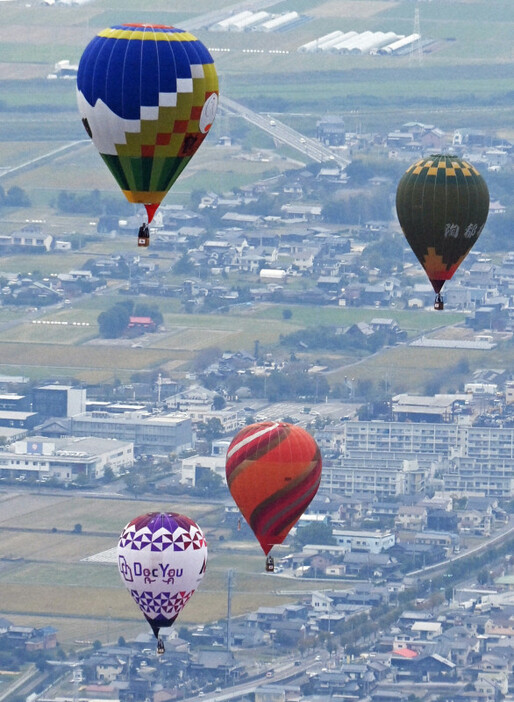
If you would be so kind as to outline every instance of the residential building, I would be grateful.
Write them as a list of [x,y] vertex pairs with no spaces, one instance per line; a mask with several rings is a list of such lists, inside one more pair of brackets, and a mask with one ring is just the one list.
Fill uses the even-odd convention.
[[396,528],[401,529],[420,531],[427,525],[427,510],[425,507],[416,505],[399,505],[395,523]]
[[381,499],[394,495],[411,495],[423,493],[427,479],[430,473],[430,465],[420,464],[414,454],[407,457],[383,451],[347,451],[341,457],[327,460],[324,465],[322,480],[322,486],[328,489],[333,489],[345,495],[358,494],[362,496],[375,496]]
[[374,531],[359,531],[340,529],[336,527],[333,530],[333,535],[338,545],[343,546],[347,546],[352,551],[361,551],[374,554],[377,554],[390,548],[395,545],[395,535],[391,532],[378,530]]
[[146,412],[130,412],[123,415],[102,411],[80,414],[70,419],[70,433],[76,436],[95,436],[101,438],[115,438],[121,441],[131,441],[138,452],[156,454],[168,454],[172,452],[176,453],[192,447],[193,437],[191,418],[182,413],[174,413],[157,415]]

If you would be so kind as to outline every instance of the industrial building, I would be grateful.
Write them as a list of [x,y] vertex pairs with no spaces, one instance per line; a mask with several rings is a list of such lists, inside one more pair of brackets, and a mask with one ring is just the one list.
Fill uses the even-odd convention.
[[413,33],[407,36],[390,31],[373,31],[367,30],[363,32],[336,30],[301,45],[297,51],[301,53],[331,53],[361,55],[368,54],[375,54],[387,56],[404,54],[412,51],[421,43],[424,47],[433,40],[421,40],[420,33]]
[[44,418],[55,417],[69,417],[83,413],[86,408],[86,389],[64,385],[54,384],[34,388],[32,396],[32,409]]
[[209,27],[209,31],[235,31],[239,32],[252,30],[268,32],[275,31],[280,31],[299,21],[301,17],[297,11],[291,11],[272,15],[265,11],[259,11],[253,12],[249,10],[245,10],[234,14],[224,19]]
[[0,477],[8,480],[31,481],[37,480],[44,482],[52,478],[64,483],[72,483],[78,480],[86,482],[102,479],[106,466],[110,467],[115,476],[129,469],[134,464],[134,448],[132,442],[125,442],[114,439],[101,439],[89,437],[80,438],[72,437],[51,440],[41,436],[35,436],[12,443],[6,450],[0,451]]

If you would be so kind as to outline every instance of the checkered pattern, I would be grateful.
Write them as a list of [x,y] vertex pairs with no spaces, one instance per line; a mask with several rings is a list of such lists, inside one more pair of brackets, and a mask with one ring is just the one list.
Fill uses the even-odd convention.
[[205,46],[193,35],[178,28],[149,25],[122,25],[102,30],[87,46],[80,61],[77,80],[77,100],[83,122],[95,145],[129,201],[147,204],[158,204],[199,147],[209,130],[217,108],[218,82],[213,60]]
[[452,156],[437,156],[419,160],[406,171],[413,175],[425,174],[427,178],[434,178],[440,181],[450,178],[461,179],[480,175],[478,171],[469,163]]

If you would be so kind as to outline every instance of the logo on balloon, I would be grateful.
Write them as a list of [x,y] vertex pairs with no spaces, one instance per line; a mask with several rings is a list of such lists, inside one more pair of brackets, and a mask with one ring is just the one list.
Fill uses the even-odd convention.
[[127,582],[133,582],[134,578],[133,577],[132,570],[130,566],[127,562],[124,556],[119,555],[118,562],[119,572],[123,579]]
[[204,105],[200,116],[199,125],[200,131],[204,134],[208,132],[214,120],[217,111],[218,103],[218,97],[217,93],[212,93],[206,101]]
[[145,583],[155,582],[159,578],[164,582],[168,584],[174,584],[176,578],[183,577],[183,568],[171,568],[169,564],[158,563],[154,568],[143,567],[141,562],[136,561],[132,564],[132,568],[127,562],[124,556],[119,555],[119,570],[121,575],[126,582],[134,582],[134,576],[139,577],[143,577]]

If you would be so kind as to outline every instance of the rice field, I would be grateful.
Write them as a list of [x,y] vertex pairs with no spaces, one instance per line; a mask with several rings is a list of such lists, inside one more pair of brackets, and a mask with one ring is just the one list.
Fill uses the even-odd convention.
[[[226,614],[227,570],[234,570],[234,595],[231,608],[234,616],[252,611],[259,607],[295,600],[294,594],[288,598],[277,594],[277,579],[263,574],[263,556],[256,543],[220,541],[219,536],[227,533],[219,527],[223,511],[222,506],[193,503],[188,504],[125,500],[81,496],[59,497],[45,495],[0,493],[0,615],[15,623],[36,626],[53,625],[59,630],[58,639],[66,646],[77,640],[115,640],[119,635],[136,634],[146,628],[141,615],[120,580],[115,563],[101,563],[83,560],[116,546],[119,533],[128,521],[138,514],[163,509],[187,513],[202,526],[209,545],[209,568],[193,600],[179,617],[182,624],[202,623],[223,618]],[[298,583],[280,578],[280,590],[297,589]],[[73,533],[76,523],[81,525],[82,533]]]
[[155,366],[167,360],[163,352],[146,349],[126,349],[122,347],[94,346],[81,346],[73,347],[72,353],[64,344],[24,343],[0,343],[0,354],[3,366],[31,366],[51,368],[68,368],[70,372],[74,370],[87,369],[131,370],[142,369]]
[[[354,381],[365,380],[372,381],[376,386],[385,383],[393,394],[402,392],[419,393],[423,394],[428,383],[441,383],[440,393],[450,390],[457,391],[467,382],[473,370],[486,367],[497,368],[511,368],[514,362],[514,345],[510,343],[491,351],[469,350],[445,348],[444,349],[401,346],[382,351],[378,356],[371,356],[350,364],[330,374],[330,383],[343,382],[345,377],[351,377]],[[464,360],[469,370],[458,371],[459,366]],[[457,338],[457,334],[452,338]]]

